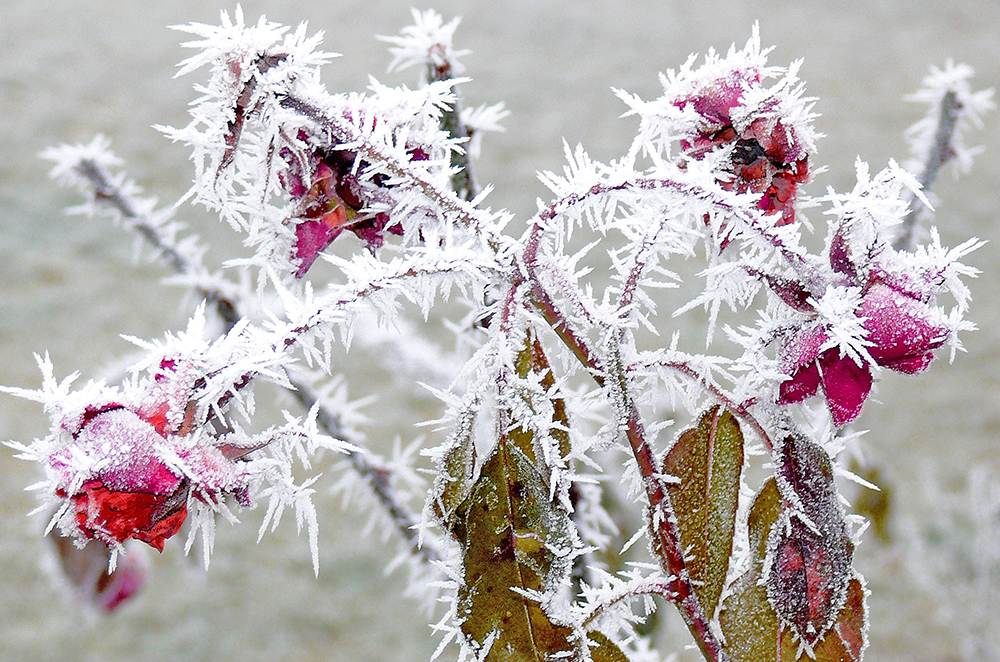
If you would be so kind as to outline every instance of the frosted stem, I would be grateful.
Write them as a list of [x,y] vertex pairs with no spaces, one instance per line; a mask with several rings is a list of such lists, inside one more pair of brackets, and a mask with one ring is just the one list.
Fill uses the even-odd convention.
[[[153,247],[158,257],[179,274],[194,274],[200,269],[147,217],[138,211],[135,200],[112,182],[106,170],[92,159],[82,159],[74,169],[91,184],[95,198],[108,204],[120,214],[122,219]],[[242,316],[236,312],[234,302],[217,288],[197,287],[199,294],[207,301],[213,304],[216,310],[228,329],[233,327]]]
[[[948,90],[941,99],[938,121],[933,144],[927,155],[923,171],[918,181],[924,194],[929,191],[944,164],[955,155],[951,143],[963,106],[954,90]],[[910,248],[919,213],[922,208],[920,200],[915,198],[902,223],[899,234],[892,244],[895,250],[906,250]]]
[[641,473],[649,507],[650,534],[656,539],[661,563],[666,573],[671,576],[665,595],[671,596],[708,662],[722,662],[727,659],[721,644],[711,627],[711,616],[705,613],[694,592],[694,586],[686,566],[676,516],[662,480],[655,456],[646,439],[646,435],[639,411],[631,392],[627,373],[621,362],[620,350],[622,338],[609,344],[610,363],[602,367],[584,340],[572,330],[545,290],[536,273],[538,244],[542,227],[536,222],[525,248],[524,261],[533,286],[531,292],[535,304],[562,340],[590,371],[596,382],[601,386],[610,389],[617,409],[626,420],[625,430],[627,439]]
[[[119,213],[128,226],[136,230],[141,237],[155,249],[156,253],[169,267],[182,274],[194,273],[198,267],[149,219],[137,211],[136,201],[113,183],[105,169],[92,159],[82,159],[74,169],[92,185],[95,198],[109,204]],[[436,554],[428,547],[420,547],[416,526],[418,521],[411,511],[393,494],[391,486],[391,469],[379,466],[362,450],[348,450],[347,454],[351,466],[367,483],[414,555],[428,562],[436,560]],[[350,435],[341,427],[337,416],[322,404],[318,395],[308,383],[292,378],[289,392],[307,412],[319,403],[317,414],[317,425],[329,436],[356,446]],[[198,291],[206,300],[213,303],[228,331],[242,318],[239,301],[224,295],[219,290],[199,287]]]
[[[473,200],[479,192],[473,173],[470,154],[467,148],[471,133],[468,126],[461,120],[461,102],[456,93],[454,104],[444,111],[441,118],[441,126],[452,138],[465,141],[466,149],[459,151],[453,151],[451,155],[451,166],[458,169],[451,179],[453,189],[458,196],[468,201]],[[430,82],[451,80],[453,76],[451,62],[447,57],[440,57],[441,64],[436,64],[435,58],[428,58],[428,78]],[[438,46],[440,50],[444,51],[444,47]]]

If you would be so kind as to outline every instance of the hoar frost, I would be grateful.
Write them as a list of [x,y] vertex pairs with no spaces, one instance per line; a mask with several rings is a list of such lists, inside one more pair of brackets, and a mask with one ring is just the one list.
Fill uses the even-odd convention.
[[[366,94],[330,94],[320,81],[320,38],[265,21],[247,25],[240,9],[219,26],[181,26],[197,38],[179,73],[210,69],[188,127],[163,131],[192,148],[196,182],[188,195],[243,233],[253,256],[235,263],[246,283],[256,275],[262,315],[241,319],[232,301],[221,338],[206,340],[204,306],[185,332],[157,344],[136,341],[147,354],[120,385],[58,383],[46,358],[41,390],[4,389],[43,404],[53,423],[48,437],[15,449],[43,466],[47,479],[37,486],[60,534],[105,545],[114,557],[131,538],[159,548],[189,520],[210,548],[216,516],[268,500],[262,533],[290,507],[308,531],[317,565],[314,478],[297,483],[291,469],[324,448],[347,453],[402,535],[425,576],[444,571],[447,611],[435,627],[459,645],[459,658],[613,660],[652,657],[629,602],[638,599],[649,614],[654,595],[674,604],[707,660],[758,660],[746,650],[793,650],[821,659],[859,659],[867,641],[866,589],[852,564],[856,539],[833,480],[833,433],[858,419],[882,368],[913,375],[924,371],[943,346],[959,350],[969,296],[962,279],[976,274],[958,261],[981,244],[976,239],[946,250],[935,232],[916,248],[895,244],[914,200],[928,204],[917,177],[893,163],[874,175],[860,162],[854,191],[824,195],[829,228],[823,250],[810,254],[802,240],[802,187],[815,171],[816,114],[793,65],[769,66],[756,27],[744,48],[689,61],[661,77],[663,93],[651,102],[618,92],[640,125],[623,157],[605,164],[568,145],[564,172],[540,175],[553,197],[519,231],[507,211],[490,211],[469,177],[456,184],[482,129],[497,128],[501,105],[459,114],[455,22],[426,11],[392,43],[393,68],[422,65],[422,85],[414,90],[373,83]],[[459,330],[470,356],[442,397],[447,439],[429,452],[436,471],[419,523],[391,491],[412,484],[329,434],[330,405],[286,373],[297,359],[328,369],[334,343],[349,345],[364,314],[403,330],[403,344],[418,332],[400,316],[408,304],[427,317],[438,302],[455,295],[469,307]],[[703,355],[681,351],[658,291],[673,289],[681,278],[666,262],[698,255],[707,259],[701,292],[674,314],[702,305],[710,312]],[[154,214],[125,206],[126,180],[95,176],[111,159],[97,141],[86,148],[52,150],[60,175],[97,187],[97,199],[117,201],[124,217]],[[645,535],[652,561],[614,576],[616,516],[604,508],[621,481],[625,494],[608,502],[639,502]],[[246,431],[254,417],[253,383],[263,380],[297,392],[310,413],[259,433]],[[210,302],[226,299],[190,250],[172,262]],[[934,86],[955,83],[975,122],[988,107],[988,97],[967,89],[965,71],[951,68],[932,76]],[[667,411],[694,421],[665,452],[655,447]],[[737,313],[758,305],[756,323],[713,332],[723,304]],[[776,474],[756,490],[745,484],[744,468],[762,454]],[[607,284],[591,274],[590,252],[606,245],[611,269]],[[565,251],[583,225],[598,238],[574,254]],[[664,347],[644,348],[638,328],[673,337]],[[338,275],[322,286],[313,283],[315,263],[326,262]],[[355,252],[333,256],[326,249],[345,236]],[[826,418],[816,424],[807,404],[819,396]],[[163,255],[172,238],[152,232]]]

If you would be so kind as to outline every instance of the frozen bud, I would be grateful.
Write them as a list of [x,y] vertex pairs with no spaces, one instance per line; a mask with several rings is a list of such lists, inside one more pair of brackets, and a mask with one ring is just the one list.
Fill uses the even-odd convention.
[[[949,336],[948,328],[936,322],[939,313],[931,306],[907,291],[901,290],[882,280],[876,280],[865,290],[855,314],[861,320],[870,361],[877,365],[907,374],[914,374],[925,370],[933,359],[933,351],[942,346]],[[829,338],[823,326],[813,325],[786,339],[777,352],[782,371],[790,377],[779,385],[778,404],[791,404],[815,395],[822,387],[833,422],[839,428],[858,418],[874,382],[873,365],[842,354],[838,347],[823,349]],[[845,257],[843,264],[851,264]]]
[[[400,224],[391,222],[387,213],[364,213],[373,190],[386,186],[384,177],[375,174],[364,186],[357,175],[356,152],[339,149],[293,149],[287,146],[278,151],[288,166],[279,175],[279,181],[296,205],[294,216],[289,222],[294,228],[295,237],[291,259],[297,266],[295,277],[302,278],[322,252],[345,230],[352,232],[370,249],[375,250],[383,245],[386,233],[401,235],[403,230]],[[427,153],[417,146],[407,151],[412,160],[427,160]],[[300,131],[299,141],[308,144],[308,136]]]
[[[247,479],[242,467],[234,461],[254,448],[218,446],[216,438],[197,432],[192,422],[193,408],[180,406],[180,415],[172,415],[167,405],[135,408],[116,403],[88,407],[75,425],[66,429],[70,438],[47,456],[47,463],[55,475],[54,493],[69,504],[60,526],[66,533],[85,540],[98,540],[113,548],[130,539],[141,540],[162,552],[165,540],[178,532],[188,515],[189,497],[210,504],[230,494],[247,506]],[[155,385],[170,392],[169,383]]]
[[[56,492],[59,496],[69,499],[74,510],[77,527],[85,538],[100,540],[112,547],[134,537],[162,551],[165,539],[174,535],[180,528],[187,515],[188,482],[175,470],[167,466],[161,455],[164,438],[152,424],[134,412],[121,406],[113,405],[109,408],[86,414],[84,422],[75,436],[75,444],[53,454],[49,464],[64,471],[67,486]],[[71,468],[83,455],[92,468],[81,476]],[[78,489],[70,486],[80,477],[84,478]]]
[[933,359],[933,351],[943,345],[949,334],[947,327],[933,323],[934,311],[930,306],[881,282],[875,282],[863,296],[858,315],[864,318],[864,326],[868,332],[868,339],[873,345],[868,349],[872,357],[879,365],[908,374],[914,374],[925,370]]

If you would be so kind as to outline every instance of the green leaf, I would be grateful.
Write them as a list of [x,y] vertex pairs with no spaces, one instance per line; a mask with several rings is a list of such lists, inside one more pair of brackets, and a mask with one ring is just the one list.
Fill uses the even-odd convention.
[[[553,498],[550,487],[551,469],[536,450],[535,433],[527,426],[511,420],[513,411],[499,411],[501,432],[496,446],[492,449],[471,486],[444,522],[463,549],[463,581],[458,591],[458,615],[464,635],[481,646],[491,641],[487,661],[543,660],[552,655],[572,651],[576,645],[571,641],[572,629],[551,621],[538,601],[525,595],[525,591],[543,594],[563,585],[571,570],[578,544],[574,526],[559,497]],[[532,372],[547,390],[555,384],[540,344],[529,335],[523,350],[518,355],[514,367],[518,377],[525,380]],[[564,405],[552,398],[554,437],[568,453],[568,430]],[[466,471],[468,454],[460,451],[458,445],[443,458],[442,469],[456,478]],[[615,660],[613,643],[596,640],[606,660]],[[438,501],[448,504],[460,491],[446,481],[450,491]],[[507,387],[501,379],[500,389]]]
[[470,491],[475,470],[476,452],[474,433],[476,420],[475,412],[470,409],[464,412],[460,417],[457,425],[448,442],[446,451],[437,462],[437,474],[431,492],[429,506],[440,523],[449,531],[453,529],[456,509],[465,501]]
[[760,582],[767,551],[767,542],[771,528],[778,519],[782,508],[782,499],[775,480],[771,478],[764,485],[755,498],[748,517],[749,548],[752,555],[750,568],[733,582],[720,614],[720,626],[725,639],[725,648],[732,662],[768,662],[774,660],[777,648],[779,621],[777,615],[767,599],[766,589]]
[[663,466],[663,473],[675,477],[680,482],[668,484],[669,497],[677,518],[682,544],[685,551],[685,563],[693,581],[695,593],[705,613],[710,617],[715,612],[724,584],[731,556],[739,494],[740,477],[744,461],[743,438],[738,422],[732,414],[718,405],[711,408],[701,417],[698,426],[684,431],[667,454]]
[[628,658],[621,649],[604,634],[596,631],[587,634],[590,641],[598,645],[590,649],[591,659],[595,662],[629,662]]
[[461,630],[480,645],[493,633],[498,633],[486,660],[540,660],[549,654],[573,649],[568,639],[572,630],[552,623],[537,602],[511,589],[544,591],[559,581],[571,565],[569,558],[557,558],[553,549],[573,550],[571,525],[567,516],[550,501],[548,486],[531,459],[506,436],[502,436],[498,446],[488,458],[468,498],[456,512],[455,535],[464,548],[464,581],[458,593]]

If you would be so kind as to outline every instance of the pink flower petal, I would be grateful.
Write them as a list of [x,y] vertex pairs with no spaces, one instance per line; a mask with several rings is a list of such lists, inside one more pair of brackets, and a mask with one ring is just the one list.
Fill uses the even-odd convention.
[[820,377],[818,365],[815,361],[802,367],[788,380],[780,384],[777,404],[790,404],[799,402],[817,393],[820,382]]
[[856,419],[860,412],[871,389],[873,378],[868,364],[858,366],[852,358],[845,356],[841,358],[839,348],[832,348],[825,351],[818,361],[822,378],[822,384],[834,425],[839,428]]
[[863,298],[858,314],[865,318],[864,325],[868,332],[868,339],[874,344],[868,350],[878,364],[911,375],[926,369],[933,358],[932,352],[944,343],[948,335],[948,330],[929,321],[933,312],[927,305],[895,290],[882,283],[874,283]]

